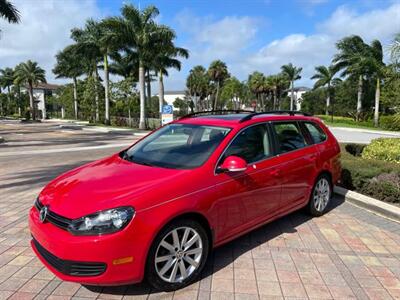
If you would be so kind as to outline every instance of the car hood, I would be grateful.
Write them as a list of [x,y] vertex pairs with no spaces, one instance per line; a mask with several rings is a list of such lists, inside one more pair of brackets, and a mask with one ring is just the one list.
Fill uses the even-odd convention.
[[[183,177],[187,177],[191,172],[188,170],[181,170],[161,168],[137,164],[124,160],[117,155],[113,156],[81,166],[66,173],[58,177],[48,184],[43,190],[40,195],[40,200],[43,205],[48,205],[52,211],[66,217],[74,219],[101,210],[127,205],[132,205],[137,211],[155,205],[163,200],[167,200],[166,197],[170,199],[179,196],[178,191],[184,192],[186,190],[178,187]],[[163,195],[162,199],[159,195]]]

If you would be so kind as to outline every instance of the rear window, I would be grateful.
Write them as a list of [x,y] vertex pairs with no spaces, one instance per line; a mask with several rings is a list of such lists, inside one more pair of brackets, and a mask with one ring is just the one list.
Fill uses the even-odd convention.
[[278,146],[278,153],[284,153],[300,149],[306,146],[307,144],[302,134],[297,122],[279,122],[271,124],[275,132],[277,138]]
[[320,143],[326,140],[326,138],[327,138],[325,133],[316,123],[310,122],[304,122],[305,126],[310,134],[310,135],[312,139],[315,144]]

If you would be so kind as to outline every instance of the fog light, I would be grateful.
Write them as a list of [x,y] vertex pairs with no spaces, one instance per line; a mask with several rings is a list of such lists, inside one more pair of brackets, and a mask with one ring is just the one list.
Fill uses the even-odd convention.
[[133,257],[132,256],[130,257],[126,257],[113,260],[113,265],[118,265],[132,262],[133,261]]

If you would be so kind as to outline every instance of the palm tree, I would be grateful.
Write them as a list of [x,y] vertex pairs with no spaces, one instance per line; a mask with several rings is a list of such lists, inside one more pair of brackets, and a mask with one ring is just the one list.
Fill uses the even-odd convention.
[[73,91],[74,107],[74,111],[75,119],[78,119],[78,108],[77,85],[77,78],[82,75],[83,75],[85,67],[84,63],[84,59],[75,46],[71,45],[72,46],[68,46],[56,55],[56,64],[52,71],[56,76],[56,78],[71,78],[73,81]]
[[211,63],[208,69],[208,74],[210,78],[216,85],[216,91],[214,101],[213,109],[216,110],[218,101],[219,93],[221,87],[225,79],[226,79],[231,75],[229,75],[227,67],[225,63],[220,60],[216,60],[212,62]]
[[389,48],[390,53],[391,57],[391,59],[395,62],[399,61],[400,59],[400,32],[396,34],[392,42],[392,43]]
[[171,29],[169,27],[155,24],[154,18],[159,14],[159,10],[154,6],[149,6],[141,11],[132,5],[130,4],[126,4],[121,8],[122,17],[112,17],[105,20],[104,23],[115,35],[117,37],[116,42],[120,49],[129,49],[137,53],[139,65],[139,81],[140,103],[140,114],[139,129],[145,129],[145,68],[148,62],[152,61],[154,53],[152,49],[157,48],[157,45],[173,34]]
[[373,40],[370,46],[371,58],[370,65],[372,69],[372,74],[374,75],[376,82],[375,98],[374,119],[374,126],[378,128],[379,122],[379,117],[380,95],[380,91],[381,81],[383,76],[385,65],[383,61],[383,50],[382,45],[379,40]]
[[125,79],[129,78],[134,79],[133,81],[137,81],[138,76],[137,75],[138,65],[139,67],[137,53],[129,49],[125,49],[125,51],[115,52],[111,53],[110,56],[112,60],[109,66],[109,73],[121,76]]
[[197,110],[205,109],[202,104],[203,100],[208,96],[209,86],[210,80],[208,76],[207,71],[203,66],[197,65],[190,70],[186,82],[186,86],[193,100],[194,104],[194,109]]
[[[256,71],[249,75],[248,82],[249,87],[252,93],[256,96],[257,100],[259,103],[265,90],[266,78],[263,73]],[[264,104],[265,103],[261,102],[261,105],[264,109]],[[257,103],[256,106],[257,108]]]
[[314,85],[314,89],[316,89],[320,87],[327,86],[327,90],[326,109],[326,115],[329,115],[329,111],[331,103],[331,89],[332,83],[335,79],[334,77],[337,71],[333,66],[331,66],[327,67],[322,65],[320,66],[315,67],[315,72],[316,72],[311,78],[311,79],[315,79],[317,80]]
[[8,105],[10,105],[11,99],[11,87],[13,84],[15,77],[14,70],[10,68],[6,68],[4,69],[0,69],[0,87],[2,88],[6,88],[7,90],[7,95]]
[[370,57],[371,50],[367,44],[365,44],[361,37],[355,35],[346,37],[341,40],[337,42],[336,46],[339,51],[333,58],[334,68],[338,70],[342,70],[341,76],[343,77],[347,76],[355,78],[358,78],[357,107],[357,120],[359,120],[360,115],[362,111],[362,104],[363,84],[364,76],[367,75],[371,68],[371,60],[366,58]]
[[290,110],[293,110],[294,106],[294,81],[301,79],[301,75],[302,68],[300,67],[298,68],[292,65],[294,64],[290,63],[286,65],[284,65],[281,67],[282,73],[283,74],[285,75],[288,81],[290,81],[291,89],[291,95]]
[[103,53],[100,44],[104,36],[102,26],[97,22],[92,19],[87,20],[83,29],[75,28],[71,30],[71,37],[76,43],[75,45],[78,50],[79,54],[85,57],[89,64],[88,71],[89,75],[94,79],[95,105],[95,118],[97,123],[99,120],[99,102],[98,81],[99,83],[98,65],[99,61],[103,58]]
[[[17,84],[24,84],[28,86],[28,90],[30,102],[30,110],[32,119],[34,120],[36,119],[36,115],[34,103],[33,92],[33,86],[39,83],[46,83],[45,72],[43,69],[38,66],[37,62],[32,62],[30,59],[26,62],[18,65],[15,70],[15,77],[16,75],[15,82]],[[46,116],[45,104],[44,102],[43,118],[47,117]]]
[[168,76],[168,68],[173,68],[177,70],[181,70],[181,62],[176,58],[179,57],[188,58],[189,54],[188,50],[180,47],[175,47],[171,41],[166,41],[165,45],[161,48],[154,60],[154,68],[158,74],[159,84],[159,110],[161,113],[164,100],[164,89],[163,76]]
[[0,17],[4,18],[5,19],[10,23],[19,23],[20,21],[20,14],[18,10],[10,1],[6,0],[0,0]]

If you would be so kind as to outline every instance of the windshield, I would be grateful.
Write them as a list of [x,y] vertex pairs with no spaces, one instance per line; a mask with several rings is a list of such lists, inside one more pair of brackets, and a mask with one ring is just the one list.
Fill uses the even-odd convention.
[[171,124],[162,128],[134,145],[129,149],[122,153],[122,157],[127,160],[140,164],[160,167],[180,169],[188,169],[197,167],[203,164],[209,157],[229,132],[229,128],[222,127],[195,125],[191,124]]

